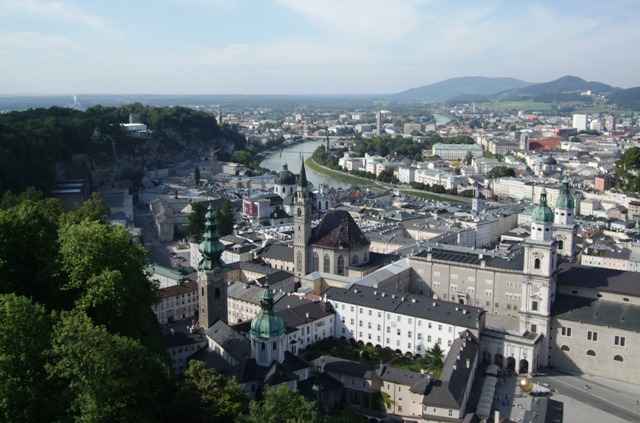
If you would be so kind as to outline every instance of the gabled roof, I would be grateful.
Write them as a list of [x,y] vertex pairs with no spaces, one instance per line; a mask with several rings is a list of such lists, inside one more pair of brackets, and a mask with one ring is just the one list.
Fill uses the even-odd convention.
[[272,259],[290,262],[293,262],[293,247],[288,245],[280,244],[272,244],[265,250],[259,255],[262,257],[268,259]]
[[245,337],[222,321],[220,319],[206,331],[206,336],[214,341],[218,344],[230,355],[239,362],[240,362],[250,357],[251,353],[250,341]]
[[328,248],[354,248],[368,246],[370,243],[353,219],[349,213],[343,210],[334,210],[328,212],[317,226],[313,228],[310,240],[310,244]]
[[424,405],[446,408],[457,408],[462,407],[465,395],[468,381],[472,376],[473,364],[476,359],[479,352],[479,345],[477,340],[470,332],[466,331],[461,334],[453,343],[444,361],[443,369],[440,381],[436,381],[432,384],[432,388],[424,398]]

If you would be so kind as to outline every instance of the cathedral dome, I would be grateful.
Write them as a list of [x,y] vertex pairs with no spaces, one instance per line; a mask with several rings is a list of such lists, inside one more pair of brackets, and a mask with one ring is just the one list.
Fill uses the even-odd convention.
[[295,185],[296,183],[296,178],[294,174],[288,170],[288,168],[287,164],[283,164],[283,168],[279,173],[276,182],[279,185]]
[[564,180],[561,185],[558,198],[557,198],[555,207],[559,209],[573,210],[575,207],[575,201],[569,189],[568,181]]
[[262,309],[261,311],[252,322],[250,332],[251,336],[266,339],[282,336],[285,332],[285,325],[283,319],[273,313],[273,296],[270,288],[267,288],[264,293],[261,302]]
[[547,198],[546,191],[543,191],[540,196],[540,201],[539,205],[534,208],[531,215],[532,222],[540,224],[552,223],[554,219],[554,215],[552,210],[548,207],[547,202]]

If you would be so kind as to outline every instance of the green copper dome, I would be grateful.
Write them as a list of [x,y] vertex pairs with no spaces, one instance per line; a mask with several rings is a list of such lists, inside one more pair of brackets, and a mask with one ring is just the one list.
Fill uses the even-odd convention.
[[214,212],[210,203],[205,216],[205,228],[202,241],[199,246],[202,257],[199,263],[199,270],[206,271],[214,270],[212,269],[220,263],[220,257],[225,247],[219,242],[215,219]]
[[273,296],[270,288],[267,288],[264,293],[261,302],[262,310],[252,322],[250,332],[251,336],[266,339],[274,337],[279,337],[285,333],[285,325],[283,319],[273,313]]
[[566,209],[571,210],[575,209],[575,201],[569,189],[569,184],[567,180],[563,180],[560,188],[559,195],[555,207],[559,209]]
[[533,209],[531,216],[532,222],[541,224],[548,223],[552,223],[554,219],[554,215],[552,211],[547,204],[547,195],[544,189],[540,196],[540,202],[538,206]]

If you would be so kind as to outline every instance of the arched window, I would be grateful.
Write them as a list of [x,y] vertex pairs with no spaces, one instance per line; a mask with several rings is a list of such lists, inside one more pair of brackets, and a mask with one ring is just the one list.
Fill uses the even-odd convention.
[[296,268],[298,272],[302,272],[302,260],[303,262],[302,252],[300,251],[297,252],[296,263]]
[[534,268],[536,269],[540,269],[541,263],[540,259],[538,258],[537,257],[534,261]]
[[326,273],[331,273],[330,266],[330,258],[328,254],[324,254],[323,263],[323,272]]
[[318,271],[320,270],[319,261],[319,257],[318,253],[314,252],[313,255],[313,271]]
[[563,240],[559,240],[558,243],[558,248],[559,250],[563,250],[564,248],[564,242]]
[[570,351],[570,348],[566,345],[562,345],[561,348],[562,351]]
[[344,275],[344,270],[345,272],[344,265],[344,258],[341,254],[338,258],[337,263],[337,274],[340,275]]
[[587,356],[590,356],[595,357],[596,355],[595,351],[591,350],[588,350],[586,353]]
[[624,361],[622,356],[620,355],[615,355],[614,357],[614,361],[622,362]]

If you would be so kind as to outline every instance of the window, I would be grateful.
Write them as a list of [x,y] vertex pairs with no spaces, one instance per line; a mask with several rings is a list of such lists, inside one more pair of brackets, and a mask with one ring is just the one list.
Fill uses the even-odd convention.
[[596,342],[597,340],[597,336],[598,336],[597,332],[593,331],[588,331],[587,338],[588,340]]
[[614,357],[614,361],[622,362],[624,361],[622,356],[620,355],[615,355]]
[[615,336],[614,343],[616,345],[620,346],[624,346],[625,344],[625,337]]
[[412,332],[410,331],[408,331],[407,336],[410,337],[412,336]]
[[330,268],[330,258],[328,254],[325,254],[323,258],[323,272],[326,273],[331,273]]
[[570,348],[566,345],[562,345],[560,349],[563,351],[570,351]]
[[352,264],[354,265],[358,265],[359,259],[357,255],[354,255],[352,258]]
[[314,271],[318,271],[320,270],[319,261],[319,256],[318,254],[314,252],[313,257],[313,266],[312,270]]
[[417,339],[420,340],[422,340],[422,334],[420,333],[417,334]]
[[401,330],[399,329],[397,329],[397,335],[400,336],[401,334]]
[[272,348],[275,352],[277,349],[277,343],[275,342],[273,342],[272,347]]
[[564,242],[563,240],[559,240],[558,243],[558,248],[559,250],[563,250],[564,248]]
[[337,274],[340,275],[344,275],[345,271],[344,257],[342,255],[338,257],[337,264]]
[[449,409],[448,411],[448,415],[451,417],[453,414],[453,410]]
[[588,350],[586,353],[587,356],[591,356],[595,357],[596,355],[595,351],[591,350]]
[[303,260],[302,252],[300,251],[297,252],[297,256],[296,263],[297,261],[296,267],[298,272],[302,272]]
[[567,336],[570,337],[571,335],[571,328],[566,327],[562,327],[561,329],[561,333],[563,336]]
[[531,332],[533,333],[537,333],[537,325],[533,324],[531,326]]
[[215,288],[214,293],[214,297],[215,299],[219,299],[221,296],[221,292],[220,288]]
[[539,258],[536,258],[534,262],[534,268],[536,269],[540,269],[541,263]]
[[536,301],[532,301],[532,311],[538,311],[538,302]]

